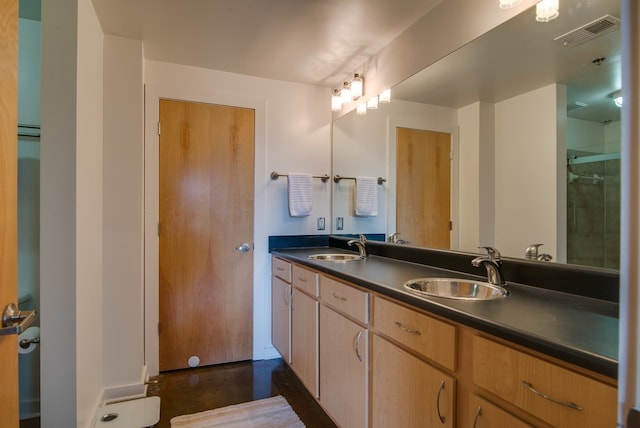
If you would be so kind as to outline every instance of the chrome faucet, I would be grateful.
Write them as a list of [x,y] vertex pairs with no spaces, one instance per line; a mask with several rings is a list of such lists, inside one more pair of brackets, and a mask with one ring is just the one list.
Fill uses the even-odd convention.
[[488,282],[495,285],[504,285],[506,282],[501,271],[501,264],[502,266],[501,256],[498,250],[492,247],[478,247],[487,250],[487,256],[481,256],[474,258],[471,262],[474,267],[485,266],[487,272]]
[[397,233],[394,233],[387,238],[387,242],[391,243],[400,244],[408,244],[411,242],[399,238],[400,233],[399,232],[395,232]]
[[542,244],[532,244],[526,248],[525,253],[525,258],[530,260],[549,261],[552,259],[552,255],[545,253],[538,254],[539,248]]
[[361,258],[367,257],[366,246],[366,237],[362,234],[360,234],[358,239],[349,240],[347,243],[349,246],[356,245],[359,251],[359,254]]

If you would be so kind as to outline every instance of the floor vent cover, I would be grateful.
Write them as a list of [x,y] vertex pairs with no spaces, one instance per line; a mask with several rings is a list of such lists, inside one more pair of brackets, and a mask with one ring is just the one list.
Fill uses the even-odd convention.
[[566,46],[575,46],[588,41],[594,38],[618,29],[620,26],[620,19],[610,15],[606,15],[600,18],[562,35],[555,38],[554,40],[559,42]]

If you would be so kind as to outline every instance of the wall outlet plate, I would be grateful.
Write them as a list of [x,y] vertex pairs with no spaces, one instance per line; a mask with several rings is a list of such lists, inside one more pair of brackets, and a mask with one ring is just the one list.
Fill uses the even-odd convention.
[[317,230],[321,231],[325,230],[325,217],[318,217],[317,220]]
[[336,220],[336,230],[343,230],[344,228],[344,221],[343,217],[337,217]]

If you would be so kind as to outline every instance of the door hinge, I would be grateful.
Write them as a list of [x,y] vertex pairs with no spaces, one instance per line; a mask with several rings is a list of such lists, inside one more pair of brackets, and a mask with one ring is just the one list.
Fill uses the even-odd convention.
[[160,236],[160,231],[161,227],[160,223],[157,223],[157,236]]
[[451,220],[449,223],[450,230],[454,229],[453,228],[453,224]]
[[160,334],[160,323],[157,324],[157,330],[159,336]]
[[453,160],[453,153],[454,152],[450,151],[450,160]]
[[157,132],[160,137],[161,134],[161,122],[158,122],[157,125]]

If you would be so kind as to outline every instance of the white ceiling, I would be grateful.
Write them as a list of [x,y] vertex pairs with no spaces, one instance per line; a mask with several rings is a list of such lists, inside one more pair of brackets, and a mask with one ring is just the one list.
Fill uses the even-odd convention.
[[344,78],[355,72],[371,56],[443,0],[150,0],[92,0],[105,34],[143,40],[145,57],[149,59],[183,64],[261,77],[337,88]]

